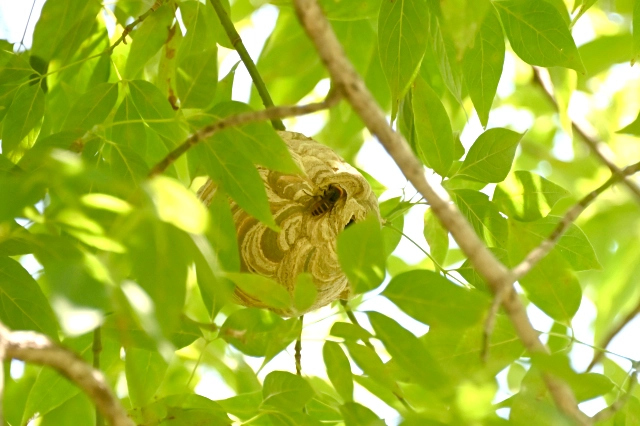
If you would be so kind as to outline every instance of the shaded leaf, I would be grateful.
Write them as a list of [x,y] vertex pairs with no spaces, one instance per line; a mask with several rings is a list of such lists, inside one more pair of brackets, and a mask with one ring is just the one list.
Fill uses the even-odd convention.
[[226,341],[231,344],[246,355],[259,357],[266,355],[268,347],[276,332],[284,323],[284,320],[275,314],[269,311],[250,308],[236,311],[227,318],[220,330],[220,336]]
[[89,131],[94,125],[101,124],[106,119],[116,102],[118,97],[118,83],[103,83],[91,89],[77,100],[70,109],[62,128],[64,130],[72,130]]
[[447,254],[449,246],[449,233],[442,225],[433,212],[434,211],[430,208],[425,211],[424,220],[424,225],[423,234],[429,246],[431,256],[441,265],[443,264]]
[[345,426],[384,426],[385,422],[377,417],[369,408],[355,402],[349,402],[340,407],[340,410],[345,420]]
[[303,378],[287,372],[281,371],[273,371],[266,376],[263,386],[263,407],[272,407],[284,411],[300,411],[313,396],[314,392],[311,387]]
[[174,17],[174,13],[170,4],[164,4],[158,8],[144,20],[132,35],[133,38],[125,69],[125,75],[130,78],[135,78],[139,73],[147,62],[158,52],[168,38],[169,32],[169,28]]
[[506,247],[509,231],[506,219],[501,216],[496,206],[488,198],[485,194],[476,191],[464,189],[453,190],[454,200],[461,212],[469,221],[480,238],[484,240],[489,247]]
[[267,277],[255,274],[245,273],[227,273],[226,276],[230,279],[244,292],[254,298],[270,307],[278,309],[288,309],[292,302],[290,294],[282,285]]
[[22,140],[33,129],[38,125],[44,114],[45,102],[45,96],[37,83],[36,85],[24,85],[18,90],[6,115],[2,131],[2,148],[4,153],[8,153],[15,149]]
[[379,286],[384,278],[386,258],[384,254],[383,241],[378,218],[371,213],[365,220],[350,226],[338,236],[337,248],[338,258],[341,266],[348,278],[350,286],[356,294],[369,291]]
[[127,381],[129,396],[134,407],[140,407],[150,402],[163,379],[168,366],[166,362],[160,354],[156,351],[134,348],[126,348],[125,370]]
[[303,312],[310,308],[315,303],[318,291],[313,281],[312,274],[304,273],[297,276],[293,298],[296,311]]

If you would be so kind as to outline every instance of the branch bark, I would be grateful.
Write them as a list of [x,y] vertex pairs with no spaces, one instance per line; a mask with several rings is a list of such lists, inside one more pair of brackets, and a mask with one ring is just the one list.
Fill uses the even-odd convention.
[[338,90],[331,90],[325,100],[321,102],[297,106],[286,106],[270,107],[264,110],[247,112],[229,116],[199,130],[192,135],[184,142],[172,151],[162,160],[155,165],[148,174],[151,177],[163,172],[182,155],[194,146],[212,136],[216,133],[227,128],[240,126],[251,123],[261,121],[277,118],[283,118],[304,115],[330,108],[339,102],[341,95]]
[[47,337],[39,333],[23,331],[11,331],[0,323],[0,345],[4,350],[4,359],[17,359],[25,362],[52,367],[66,377],[76,385],[93,401],[100,412],[113,426],[134,426],[133,422],[129,417],[117,398],[111,390],[101,372],[92,368],[89,364],[73,352],[54,343]]
[[[503,301],[503,305],[525,347],[531,352],[547,352],[546,347],[541,343],[526,314],[523,304],[511,285],[514,281],[511,272],[497,260],[477,236],[471,226],[445,195],[437,193],[427,182],[423,166],[413,154],[409,146],[402,136],[395,132],[386,121],[384,113],[377,104],[361,78],[347,58],[342,48],[321,9],[315,0],[295,0],[295,8],[302,25],[318,51],[334,82],[343,92],[346,98],[371,132],[380,142],[397,164],[405,176],[424,197],[431,206],[435,214],[452,235],[472,264],[489,285],[494,293],[503,288],[510,288]],[[544,380],[557,406],[580,424],[590,424],[591,420],[578,409],[576,399],[569,387],[559,380],[549,375],[545,375]]]

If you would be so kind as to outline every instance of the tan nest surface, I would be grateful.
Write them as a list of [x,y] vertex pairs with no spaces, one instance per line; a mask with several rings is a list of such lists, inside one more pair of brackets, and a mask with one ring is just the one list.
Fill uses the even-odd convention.
[[[297,276],[304,272],[311,274],[318,291],[317,297],[313,305],[303,312],[292,309],[274,311],[283,316],[297,316],[324,306],[339,298],[347,298],[349,291],[347,278],[340,268],[336,251],[337,236],[348,224],[362,220],[372,211],[379,217],[378,200],[364,177],[354,168],[343,160],[331,149],[299,133],[280,131],[279,134],[287,144],[293,159],[307,176],[287,175],[258,166],[258,171],[264,182],[272,214],[281,232],[275,232],[245,212],[234,202],[230,200],[239,246],[242,272],[250,272],[271,278],[283,286],[293,296]],[[327,211],[319,215],[317,208],[330,185],[337,186],[344,192],[335,203],[324,204]],[[236,287],[235,296],[237,302],[250,307],[269,308],[265,304]],[[209,205],[216,186],[209,180],[199,191],[200,198]]]

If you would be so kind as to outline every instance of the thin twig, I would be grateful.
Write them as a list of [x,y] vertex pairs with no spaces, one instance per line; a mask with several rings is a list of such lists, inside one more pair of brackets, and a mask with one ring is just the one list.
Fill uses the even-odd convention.
[[133,21],[125,27],[120,37],[108,48],[103,52],[100,55],[107,53],[111,54],[116,47],[121,43],[127,44],[126,40],[126,36],[128,36],[138,24],[142,23],[145,19],[159,8],[162,4],[162,0],[156,0],[149,10],[148,10]]
[[297,338],[295,346],[295,358],[296,374],[300,377],[302,374],[302,366],[301,364],[302,356],[301,352],[302,348],[302,328],[304,316],[302,314],[299,318],[301,325],[300,334]]
[[[100,371],[100,355],[103,348],[102,344],[101,327],[97,327],[94,331],[93,340],[92,350],[93,356],[93,368],[98,371]],[[96,426],[104,426],[104,420],[97,405],[96,405],[95,409],[96,421]]]
[[[275,105],[274,104],[264,82],[261,77],[240,36],[226,11],[219,0],[210,0],[223,27],[231,43],[235,48],[239,55],[241,60],[247,69],[266,109]],[[285,130],[285,126],[280,119],[282,117],[272,117],[271,123],[276,130]]]
[[598,347],[602,349],[594,350],[594,355],[586,371],[590,371],[603,357],[606,349],[615,336],[617,336],[619,332],[639,314],[640,314],[640,300],[631,312],[630,311],[620,323],[606,335],[602,342]]
[[33,11],[35,6],[36,0],[34,0],[31,7],[22,37],[19,43],[21,47],[26,47],[24,44],[24,39],[25,39],[28,28]]
[[[405,176],[425,198],[442,224],[449,230],[461,249],[468,257],[472,265],[485,280],[494,293],[510,280],[510,271],[500,262],[495,257],[479,238],[469,223],[446,195],[435,191],[426,180],[424,167],[414,155],[405,139],[390,127],[383,112],[346,56],[331,27],[316,0],[295,0],[295,9],[303,27],[315,46],[333,81],[344,93],[345,97],[370,131],[380,142],[394,160]],[[502,302],[506,311],[525,347],[532,353],[544,353],[548,352],[529,320],[522,302],[512,289]],[[544,373],[543,378],[557,406],[579,424],[590,424],[592,420],[579,410],[575,396],[572,391],[565,383],[554,377]]]
[[595,423],[604,421],[610,418],[616,414],[626,403],[630,397],[637,383],[638,379],[638,370],[635,362],[633,366],[633,371],[630,376],[630,381],[628,387],[627,392],[623,395],[610,406],[604,409],[595,415],[593,419]]
[[83,391],[96,405],[102,414],[112,426],[133,426],[133,423],[115,395],[114,395],[101,372],[94,369],[88,363],[73,352],[54,343],[47,337],[39,333],[19,331],[13,332],[0,323],[0,340],[3,344],[5,349],[5,359],[17,359],[25,362],[52,367],[66,377]]
[[304,115],[330,108],[338,102],[341,95],[337,90],[331,90],[323,102],[294,106],[284,106],[272,107],[259,111],[253,111],[230,116],[220,120],[199,130],[193,134],[184,142],[172,151],[162,160],[153,167],[149,173],[150,177],[161,173],[165,170],[182,155],[199,143],[204,141],[216,133],[230,127],[236,127],[255,122],[277,118],[283,118]]
[[[595,139],[591,136],[580,126],[573,120],[570,121],[573,129],[587,145],[594,154],[598,157],[600,161],[608,167],[612,174],[618,176],[622,181],[634,194],[638,202],[640,202],[640,187],[636,184],[623,176],[623,171],[604,154],[600,150],[598,146],[601,142]],[[533,67],[534,76],[533,81],[541,87],[546,96],[557,109],[558,105],[554,97],[550,88],[543,81],[540,74],[540,69],[536,67]]]

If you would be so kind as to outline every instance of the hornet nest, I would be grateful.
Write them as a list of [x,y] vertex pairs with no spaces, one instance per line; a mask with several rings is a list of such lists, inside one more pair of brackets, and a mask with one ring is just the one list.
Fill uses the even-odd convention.
[[[352,223],[363,220],[372,211],[380,218],[377,199],[369,184],[357,170],[342,159],[331,149],[299,133],[279,131],[279,135],[286,143],[293,159],[305,175],[289,175],[256,166],[265,186],[272,214],[281,232],[275,232],[241,209],[234,201],[230,200],[240,253],[241,271],[254,273],[273,279],[285,288],[293,296],[297,276],[302,273],[310,273],[317,288],[317,297],[312,306],[302,313],[292,308],[283,310],[273,309],[236,287],[234,301],[249,307],[268,308],[283,316],[297,316],[324,306],[339,298],[346,299],[349,294],[349,286],[347,278],[340,267],[336,251],[336,243],[339,233]],[[200,199],[208,206],[215,191],[215,184],[209,180],[198,192]]]

